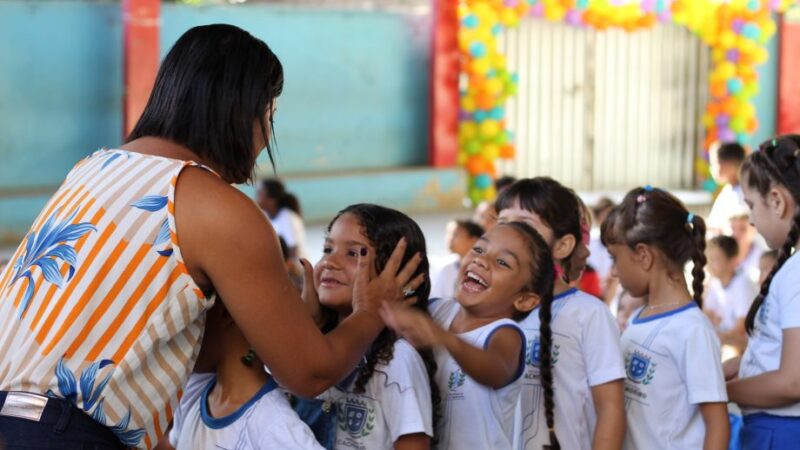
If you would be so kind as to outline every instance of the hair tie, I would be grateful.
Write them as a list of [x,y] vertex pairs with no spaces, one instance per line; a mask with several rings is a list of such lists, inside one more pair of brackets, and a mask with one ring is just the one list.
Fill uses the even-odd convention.
[[693,224],[695,216],[694,214],[690,212],[687,217],[687,223],[692,224]]
[[645,202],[646,200],[646,198],[644,194],[641,194],[637,196],[636,200],[637,204],[640,204]]
[[645,186],[644,187],[644,191],[647,192],[652,192],[654,189],[652,185],[647,185]]
[[777,146],[776,141],[776,140],[774,137],[771,142],[772,147],[776,147]]

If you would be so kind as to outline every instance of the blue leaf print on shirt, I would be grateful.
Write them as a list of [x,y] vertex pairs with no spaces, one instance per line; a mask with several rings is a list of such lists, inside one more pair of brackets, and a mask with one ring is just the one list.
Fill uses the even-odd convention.
[[118,153],[108,153],[109,156],[108,156],[106,160],[101,167],[101,170],[105,169],[107,166],[111,164],[114,160],[118,159],[121,155]]
[[[65,367],[63,355],[59,360],[56,369],[56,374],[59,390],[62,396],[76,406],[88,413],[96,405],[95,409],[91,413],[91,417],[96,421],[107,426],[107,419],[104,409],[104,400],[99,398],[113,375],[109,373],[95,388],[95,383],[98,372],[105,367],[115,363],[111,360],[106,359],[92,363],[82,371],[80,378],[80,391],[82,395],[82,405],[77,404],[77,392],[78,386],[75,375]],[[131,412],[129,408],[127,413],[116,425],[109,427],[125,446],[132,447],[137,446],[145,434],[144,428],[128,429],[131,418]],[[48,395],[54,394],[49,390]]]
[[168,201],[167,196],[149,195],[131,204],[131,206],[151,212],[155,212],[160,210],[166,206]]
[[[148,195],[131,204],[131,206],[150,212],[156,212],[161,210],[167,206],[168,202],[168,196]],[[153,242],[152,246],[159,246],[170,241],[170,231],[168,218],[162,221],[159,231]],[[172,255],[173,251],[170,247],[162,250],[157,251],[161,256],[168,257]]]
[[67,242],[75,241],[92,231],[96,231],[96,227],[90,223],[86,222],[73,224],[72,221],[77,213],[77,209],[62,222],[55,222],[60,210],[56,210],[48,219],[40,230],[31,232],[26,239],[25,251],[14,265],[15,271],[11,284],[23,278],[28,279],[28,284],[19,308],[19,317],[25,312],[35,292],[33,276],[31,272],[34,267],[39,267],[46,281],[59,287],[63,287],[65,280],[61,274],[59,262],[63,261],[68,266],[69,270],[66,281],[71,280],[78,262],[77,253],[72,245],[68,245]]

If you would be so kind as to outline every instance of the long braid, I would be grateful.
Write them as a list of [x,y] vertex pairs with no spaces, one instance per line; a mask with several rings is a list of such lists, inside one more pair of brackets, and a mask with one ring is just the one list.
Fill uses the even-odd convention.
[[692,257],[693,265],[692,275],[693,277],[693,298],[697,305],[702,308],[702,303],[704,286],[705,272],[705,267],[707,260],[705,255],[706,241],[706,228],[704,220],[697,216],[692,215],[689,223],[695,244],[694,253]]
[[793,220],[792,226],[783,245],[779,250],[776,262],[772,269],[762,284],[758,295],[751,306],[746,317],[745,328],[748,334],[751,335],[755,327],[755,320],[759,310],[766,299],[773,278],[792,254],[795,247],[800,236],[800,208],[797,208]]
[[786,135],[765,142],[760,145],[759,150],[750,155],[743,165],[741,171],[743,180],[752,188],[756,189],[762,197],[766,197],[770,189],[777,185],[782,185],[788,189],[794,200],[796,208],[792,220],[792,225],[784,243],[779,250],[776,262],[772,269],[762,284],[759,292],[748,312],[745,322],[745,328],[748,334],[752,336],[755,326],[755,320],[761,307],[765,301],[770,289],[771,283],[777,273],[792,255],[800,237],[800,181],[800,135]]
[[552,347],[552,331],[551,327],[552,313],[552,303],[553,299],[552,294],[542,299],[539,310],[540,328],[540,372],[541,380],[544,391],[544,401],[546,422],[549,432],[550,446],[544,446],[544,450],[560,450],[560,444],[555,432],[554,414],[555,406],[553,386],[554,382],[551,351]]

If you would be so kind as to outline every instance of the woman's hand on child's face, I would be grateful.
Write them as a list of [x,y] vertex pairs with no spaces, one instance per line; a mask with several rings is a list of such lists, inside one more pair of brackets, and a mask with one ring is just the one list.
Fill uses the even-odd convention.
[[398,305],[384,304],[381,310],[381,315],[386,325],[414,346],[420,348],[439,346],[443,344],[444,331],[428,316],[418,310]]
[[359,256],[353,292],[353,312],[362,310],[377,313],[382,303],[388,300],[404,300],[406,296],[402,293],[413,284],[409,284],[422,259],[419,254],[414,255],[401,269],[402,259],[407,246],[405,239],[401,239],[398,243],[381,273],[377,275],[375,267],[374,252],[369,252],[364,248]]
[[320,325],[323,318],[322,309],[316,289],[314,279],[314,269],[311,263],[306,259],[299,259],[303,269],[303,286],[301,296],[306,306],[311,313],[312,317],[317,324]]

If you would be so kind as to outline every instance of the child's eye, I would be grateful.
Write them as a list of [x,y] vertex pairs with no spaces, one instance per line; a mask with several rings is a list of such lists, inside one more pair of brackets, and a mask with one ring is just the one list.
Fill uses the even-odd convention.
[[348,256],[353,257],[358,257],[359,254],[358,253],[356,250],[349,250],[347,253]]
[[330,247],[323,247],[323,254],[330,254],[332,252],[332,248]]
[[497,263],[501,266],[503,267],[510,268],[510,266],[505,260],[501,259],[497,259]]
[[484,252],[484,251],[481,247],[477,246],[476,246],[474,247],[473,247],[472,251],[478,254],[483,254]]

